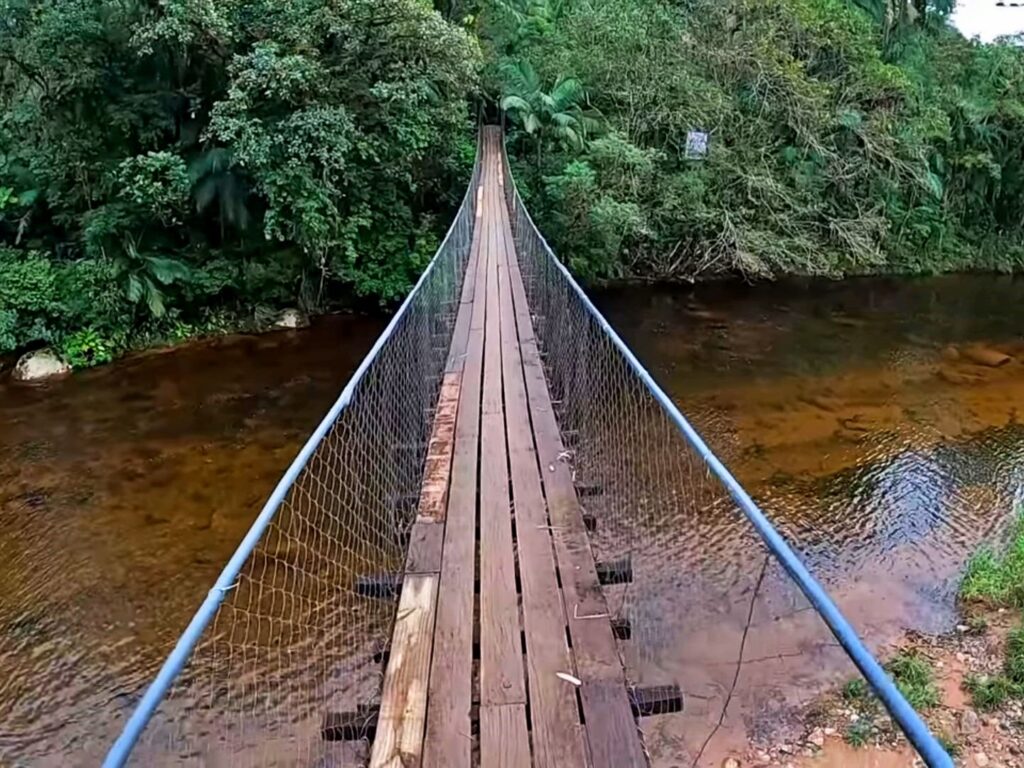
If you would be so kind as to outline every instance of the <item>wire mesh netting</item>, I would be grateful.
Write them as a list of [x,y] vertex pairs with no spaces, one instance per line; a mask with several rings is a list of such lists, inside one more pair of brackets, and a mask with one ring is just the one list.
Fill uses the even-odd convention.
[[[285,495],[270,524],[256,544],[185,667],[157,711],[132,754],[132,764],[266,766],[363,765],[367,741],[324,741],[322,731],[326,713],[368,711],[379,697],[382,672],[380,656],[391,634],[395,604],[358,596],[355,587],[359,576],[401,571],[417,503],[432,418],[444,373],[470,249],[476,206],[475,196],[468,191],[446,238],[415,289],[328,417],[325,432]],[[479,173],[479,157],[468,189],[474,190]]]
[[751,725],[769,730],[779,724],[782,709],[802,704],[808,668],[855,671],[817,613],[768,552],[724,485],[674,422],[573,283],[534,224],[515,186],[505,186],[520,266],[548,382],[580,499],[591,526],[591,543],[595,558],[632,574],[624,583],[604,586],[609,607],[620,630],[620,650],[631,685],[680,684],[687,702],[684,714],[661,719],[645,738],[654,765],[697,764],[709,738],[725,726],[744,742]]

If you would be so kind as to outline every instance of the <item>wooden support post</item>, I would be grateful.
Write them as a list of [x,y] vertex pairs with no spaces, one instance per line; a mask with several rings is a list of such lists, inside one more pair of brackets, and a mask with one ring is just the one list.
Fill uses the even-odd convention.
[[364,739],[373,740],[376,734],[379,711],[379,705],[359,706],[355,712],[330,712],[325,716],[322,728],[322,738],[327,741],[354,741]]
[[611,619],[612,631],[616,638],[620,640],[630,640],[632,635],[631,620],[627,617],[621,617]]
[[622,584],[631,582],[633,577],[631,562],[631,558],[628,556],[619,560],[599,562],[596,563],[596,569],[599,582],[602,585]]
[[603,486],[599,484],[593,483],[589,484],[579,483],[575,486],[576,488],[577,496],[581,498],[598,496],[603,494],[604,490]]
[[664,714],[677,713],[683,711],[683,695],[678,685],[673,684],[669,685],[640,687],[631,687],[629,691],[631,706],[635,717],[643,717]]
[[403,574],[398,573],[365,574],[357,577],[354,589],[357,595],[370,598],[394,599],[401,589],[403,581]]

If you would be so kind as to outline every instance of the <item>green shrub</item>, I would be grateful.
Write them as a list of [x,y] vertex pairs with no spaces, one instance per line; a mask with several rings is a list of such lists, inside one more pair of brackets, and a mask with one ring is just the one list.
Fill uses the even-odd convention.
[[870,691],[864,678],[857,677],[851,679],[845,683],[842,689],[842,695],[845,700],[851,703],[864,700],[870,695]]
[[910,704],[917,710],[927,710],[940,704],[941,697],[934,679],[934,672],[928,659],[916,651],[905,651],[899,653],[884,666]]
[[849,724],[844,734],[845,741],[852,746],[858,748],[866,746],[874,737],[877,731],[872,721],[865,718],[861,718],[854,722]]
[[1019,691],[1024,691],[1024,623],[1010,632],[1008,636],[1004,664],[1004,671],[1009,681],[1015,685]]
[[1020,696],[1020,689],[1016,686],[1006,677],[1002,675],[989,676],[985,675],[972,675],[965,678],[964,689],[970,694],[973,706],[980,711],[990,711],[1000,708],[1008,699]]
[[121,4],[76,0],[62,3],[7,2],[0,59],[20,64],[5,69],[0,108],[5,118],[0,132],[0,354],[41,341],[61,346],[78,365],[94,364],[147,340],[188,338],[201,331],[211,310],[221,318],[252,316],[256,308],[301,305],[314,312],[360,296],[389,303],[403,296],[431,257],[464,191],[475,146],[469,99],[475,91],[481,51],[469,31],[418,0],[339,0],[330,3],[224,2],[200,10],[192,0]]
[[95,364],[108,361],[117,351],[118,345],[114,339],[127,333],[132,326],[133,316],[130,307],[112,285],[115,273],[114,264],[103,259],[56,260],[36,252],[0,247],[0,353],[11,352],[34,342],[56,343],[73,351],[80,364]]
[[981,603],[991,607],[1024,607],[1024,515],[1016,521],[1011,534],[1011,543],[1005,552],[1001,555],[987,549],[980,552],[971,559],[959,590],[959,596],[964,601]]
[[59,350],[63,357],[75,368],[84,368],[102,364],[112,361],[118,350],[113,342],[102,337],[94,329],[84,329],[63,337],[59,345]]

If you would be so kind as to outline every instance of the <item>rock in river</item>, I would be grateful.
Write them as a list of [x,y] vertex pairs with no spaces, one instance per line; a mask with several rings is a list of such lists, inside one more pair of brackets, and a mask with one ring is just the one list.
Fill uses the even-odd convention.
[[295,329],[308,327],[310,323],[309,318],[298,309],[284,309],[277,317],[274,322],[274,327],[282,329]]
[[71,372],[71,368],[53,349],[45,348],[24,354],[18,361],[13,371],[12,376],[14,380],[27,382],[44,380],[49,378],[67,375]]
[[975,345],[964,348],[961,352],[962,356],[971,362],[980,365],[990,367],[999,367],[1010,362],[1011,359],[1009,355],[991,348],[979,345]]

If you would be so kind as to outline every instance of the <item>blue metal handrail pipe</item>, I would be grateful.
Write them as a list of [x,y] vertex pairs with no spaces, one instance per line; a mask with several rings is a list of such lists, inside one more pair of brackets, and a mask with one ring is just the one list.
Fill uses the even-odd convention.
[[505,168],[514,190],[513,201],[520,206],[530,226],[538,236],[545,252],[570,286],[594,321],[607,336],[683,436],[723,485],[755,529],[765,545],[811,603],[915,749],[930,768],[954,768],[953,761],[871,652],[825,590],[755,502],[716,455],[600,312],[551,248],[534,223],[520,197],[506,157]]
[[[103,762],[103,768],[120,768],[126,764],[139,738],[180,673],[229,592],[236,586],[240,572],[273,521],[289,492],[319,446],[351,402],[367,372],[398,327],[424,283],[435,268],[461,217],[457,215],[434,256],[389,323],[364,358],[326,415],[303,446],[274,489],[261,511],[202,603],[135,709]],[[459,209],[460,215],[466,207],[474,204],[474,184],[470,182]],[[480,160],[479,145],[472,178],[476,179]]]

